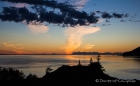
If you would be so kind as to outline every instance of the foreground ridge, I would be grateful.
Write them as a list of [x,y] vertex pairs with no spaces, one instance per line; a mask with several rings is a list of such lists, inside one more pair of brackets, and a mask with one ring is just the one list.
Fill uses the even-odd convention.
[[[100,62],[100,55],[98,55],[97,60],[97,62],[93,62],[91,57],[90,61],[90,64],[88,65],[82,65],[79,60],[77,65],[71,66],[67,65],[63,65],[54,71],[53,72],[51,68],[47,68],[46,70],[46,74],[41,78],[34,77],[33,75],[28,76],[28,80],[27,78],[25,79],[1,79],[0,82],[6,85],[8,84],[13,85],[27,86],[31,85],[44,86],[57,86],[55,85],[62,86],[76,86],[74,85],[81,86],[94,86],[95,84],[97,85],[106,84],[110,85],[115,84],[113,85],[117,86],[121,84],[128,85],[128,84],[130,85],[138,83],[140,83],[140,81],[135,79],[131,80],[127,80],[119,79],[115,77],[109,76],[109,75],[105,73],[105,69],[102,66]],[[21,84],[18,84],[19,83]]]

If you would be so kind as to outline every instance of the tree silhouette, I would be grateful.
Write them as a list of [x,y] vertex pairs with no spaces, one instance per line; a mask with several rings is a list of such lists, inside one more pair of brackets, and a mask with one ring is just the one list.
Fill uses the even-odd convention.
[[46,74],[52,73],[50,72],[54,69],[51,69],[49,66],[47,69],[46,67]]
[[30,73],[27,77],[26,75],[26,79],[37,79],[38,78],[36,74],[32,74]]
[[99,53],[97,57],[97,62],[100,62],[100,57],[101,57]]
[[79,59],[78,64],[78,66],[81,66],[81,63]]
[[89,63],[90,62],[91,65],[93,62],[92,58],[91,56]]
[[24,79],[25,76],[23,72],[18,70],[11,67],[7,68],[4,68],[0,67],[0,79]]

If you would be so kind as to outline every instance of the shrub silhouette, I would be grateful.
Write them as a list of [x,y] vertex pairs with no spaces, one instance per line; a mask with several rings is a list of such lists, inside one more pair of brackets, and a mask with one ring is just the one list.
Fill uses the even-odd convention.
[[0,79],[24,79],[25,76],[23,72],[18,70],[11,67],[7,68],[4,68],[0,67]]
[[52,67],[48,67],[47,69],[46,67],[46,74],[50,74],[53,69],[50,68]]
[[38,78],[36,74],[32,74],[30,73],[27,77],[26,75],[26,79],[37,79]]

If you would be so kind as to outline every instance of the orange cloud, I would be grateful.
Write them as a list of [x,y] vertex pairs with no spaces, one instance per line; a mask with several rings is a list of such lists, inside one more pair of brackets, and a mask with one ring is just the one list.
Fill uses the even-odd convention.
[[20,49],[24,49],[24,47],[20,47],[16,49],[22,50]]
[[82,41],[82,37],[85,35],[94,33],[100,30],[100,28],[98,27],[92,27],[81,26],[74,28],[70,27],[65,30],[65,33],[67,37],[67,41],[66,45],[61,49],[65,49],[63,50],[67,53],[65,54],[70,54],[81,45]]
[[22,54],[27,53],[23,50],[14,50],[14,52],[16,52],[18,54]]
[[3,45],[7,47],[11,47],[15,48],[15,45],[13,44],[7,43],[3,43]]
[[48,32],[49,28],[47,26],[43,25],[28,25],[28,27],[31,31],[33,34],[45,33]]
[[94,45],[88,44],[86,44],[85,47],[85,49],[89,49],[93,48]]
[[19,54],[25,53],[24,48],[23,46],[22,48],[22,44],[16,44],[8,43],[4,43],[2,44],[6,47],[10,47],[14,50],[12,51],[15,52]]

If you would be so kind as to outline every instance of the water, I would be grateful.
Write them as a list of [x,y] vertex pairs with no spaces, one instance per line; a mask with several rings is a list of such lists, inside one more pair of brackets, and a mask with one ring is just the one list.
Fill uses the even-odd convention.
[[[97,56],[95,55],[0,55],[0,66],[3,67],[12,67],[17,69],[23,71],[25,75],[28,75],[30,73],[35,74],[39,77],[42,77],[45,73],[45,69],[48,67],[50,67],[54,70],[61,66],[62,65],[76,65],[78,64],[78,60],[80,60],[82,65],[88,65],[91,57],[93,58],[93,61],[97,61]],[[101,56],[101,60],[100,61],[102,65],[105,69],[107,74],[109,74],[111,76],[116,77],[122,79],[136,79],[140,80],[140,59],[138,58],[128,57],[130,58],[125,58],[121,56],[111,56],[103,55],[105,56]]]

